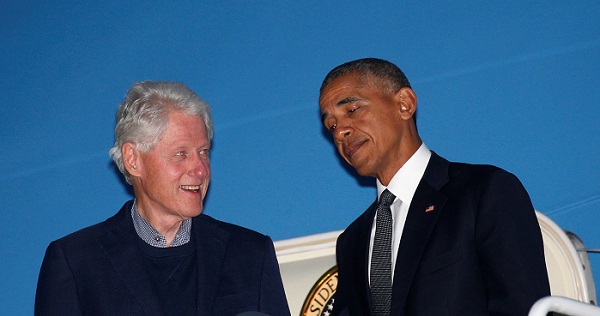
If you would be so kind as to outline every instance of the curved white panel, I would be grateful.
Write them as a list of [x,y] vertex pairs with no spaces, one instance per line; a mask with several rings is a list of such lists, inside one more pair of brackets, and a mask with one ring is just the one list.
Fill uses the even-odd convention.
[[593,286],[593,284],[588,285],[583,266],[584,266],[576,250],[571,241],[563,230],[555,223],[543,214],[539,212],[536,212],[543,238],[546,263],[548,271],[551,290],[552,295],[566,297],[585,302],[589,302],[596,299],[589,296],[588,286]]
[[342,231],[336,231],[319,234],[284,240],[275,242],[275,246],[285,290],[292,315],[300,315],[303,304],[311,289],[323,274],[336,265],[335,252],[335,245],[337,238]]

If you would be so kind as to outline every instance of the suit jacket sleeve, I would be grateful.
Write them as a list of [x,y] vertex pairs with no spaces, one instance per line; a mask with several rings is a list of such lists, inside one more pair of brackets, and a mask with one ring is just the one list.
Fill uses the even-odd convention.
[[81,315],[81,311],[73,275],[61,246],[56,240],[49,245],[42,263],[37,288],[35,302],[35,315]]
[[526,315],[533,304],[539,298],[550,295],[548,279],[545,263],[541,233],[530,198],[519,180],[513,174],[499,170],[492,174],[489,182],[482,195],[476,221],[476,245],[486,289],[488,310],[491,314],[514,315]]
[[[336,260],[338,269],[338,279],[338,283],[335,296],[334,306],[332,314],[334,316],[345,316],[349,315],[349,309],[348,302],[351,289],[351,285],[348,278],[345,277],[347,269],[342,254],[345,248],[344,237],[345,237],[342,233],[338,238],[336,245]],[[342,278],[339,277],[342,274]]]
[[273,243],[271,239],[266,237],[265,252],[264,262],[261,279],[260,300],[260,311],[270,315],[290,315],[289,309],[283,286],[278,263],[275,252]]

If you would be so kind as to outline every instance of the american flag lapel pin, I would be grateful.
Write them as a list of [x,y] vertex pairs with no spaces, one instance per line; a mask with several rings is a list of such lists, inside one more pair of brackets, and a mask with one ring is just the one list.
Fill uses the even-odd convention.
[[428,212],[434,211],[435,207],[434,205],[430,205],[425,211],[425,213],[429,213]]

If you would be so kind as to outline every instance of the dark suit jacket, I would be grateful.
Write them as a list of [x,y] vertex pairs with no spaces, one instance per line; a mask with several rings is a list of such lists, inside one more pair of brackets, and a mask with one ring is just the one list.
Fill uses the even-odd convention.
[[[433,152],[429,164],[412,200],[399,248],[393,281],[392,304],[392,315],[526,315],[536,300],[550,294],[540,229],[528,194],[515,176],[494,166],[474,165],[450,163]],[[370,291],[367,271],[370,233],[376,209],[375,202],[346,229],[337,242],[338,286],[335,296],[334,315],[371,315]],[[426,212],[432,205],[434,210]]]
[[[76,232],[51,243],[48,248],[40,272],[35,303],[35,315],[157,315],[161,313],[160,300],[144,270],[143,258],[130,213],[132,201],[128,201],[117,214],[103,222]],[[205,214],[193,218],[192,232],[196,248],[197,278],[197,315],[234,315],[246,311],[259,311],[273,316],[290,315],[272,242],[268,237],[244,228],[218,221]]]

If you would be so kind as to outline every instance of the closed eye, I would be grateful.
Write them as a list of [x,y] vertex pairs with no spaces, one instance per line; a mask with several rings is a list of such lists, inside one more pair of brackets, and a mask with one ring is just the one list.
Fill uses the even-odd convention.
[[360,109],[360,106],[355,106],[351,107],[348,111],[348,113],[353,113]]

